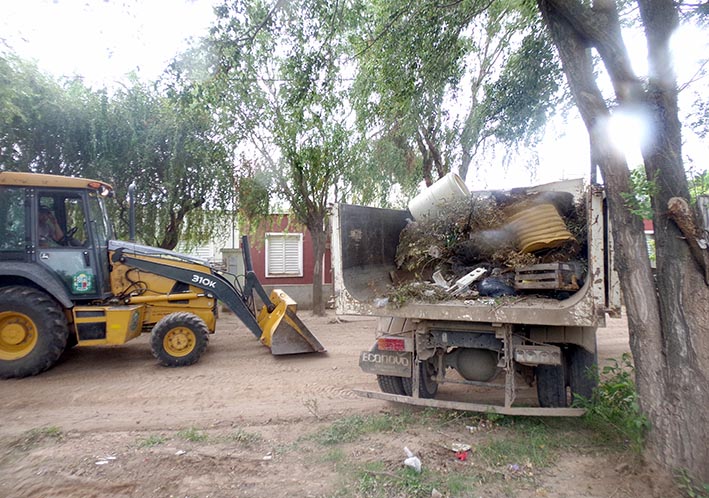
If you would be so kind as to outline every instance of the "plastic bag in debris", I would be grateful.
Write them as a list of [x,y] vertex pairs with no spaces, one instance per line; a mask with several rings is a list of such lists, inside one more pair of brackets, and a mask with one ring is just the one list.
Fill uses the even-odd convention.
[[515,295],[516,293],[515,289],[510,285],[501,279],[494,277],[487,277],[478,284],[478,291],[481,296],[492,297],[499,297]]
[[418,473],[422,472],[421,471],[421,462],[419,458],[414,455],[408,448],[409,447],[404,447],[404,451],[407,457],[404,461],[404,465],[413,469]]

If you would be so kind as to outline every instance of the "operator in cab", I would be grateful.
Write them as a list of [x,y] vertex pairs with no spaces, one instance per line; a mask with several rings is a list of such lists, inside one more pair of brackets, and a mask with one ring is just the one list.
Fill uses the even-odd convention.
[[51,210],[45,206],[40,206],[39,211],[39,228],[38,232],[39,238],[39,243],[40,247],[49,247],[65,245],[65,241],[64,234]]

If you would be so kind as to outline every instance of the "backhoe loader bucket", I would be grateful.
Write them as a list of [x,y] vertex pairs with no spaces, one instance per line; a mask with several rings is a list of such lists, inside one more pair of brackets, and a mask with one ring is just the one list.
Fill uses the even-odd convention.
[[274,289],[269,296],[274,308],[270,313],[267,306],[262,307],[257,318],[258,324],[262,331],[261,342],[266,346],[270,348],[273,355],[280,355],[317,352],[324,352],[325,348],[296,315],[296,302],[280,289]]

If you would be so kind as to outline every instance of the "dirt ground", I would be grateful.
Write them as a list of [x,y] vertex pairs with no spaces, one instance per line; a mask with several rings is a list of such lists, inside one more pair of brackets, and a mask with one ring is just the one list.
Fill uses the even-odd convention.
[[[325,451],[306,437],[331,426],[335,421],[355,415],[395,414],[412,408],[357,397],[352,389],[377,390],[375,377],[363,374],[357,366],[359,350],[369,349],[376,320],[351,316],[338,323],[331,311],[327,317],[312,317],[308,311],[299,314],[329,351],[325,354],[274,358],[233,316],[224,314],[205,354],[197,365],[179,369],[160,368],[150,354],[147,335],[123,347],[73,348],[53,369],[36,377],[0,382],[0,497],[227,497],[392,496],[386,489],[362,492],[352,488],[341,466],[349,461],[381,462],[386,470],[400,467],[405,457],[402,447],[407,446],[420,455],[424,468],[437,459],[446,472],[455,472],[457,465],[475,465],[475,461],[457,462],[440,441],[463,437],[463,425],[445,428],[420,426],[394,434],[377,432]],[[553,466],[535,471],[534,477],[511,483],[504,479],[462,490],[454,496],[603,497],[668,496],[639,466],[626,463],[622,454],[591,451],[565,451]],[[611,320],[609,327],[600,332],[600,358],[617,357],[629,348],[623,320]],[[474,445],[477,436],[469,433],[467,441]]]

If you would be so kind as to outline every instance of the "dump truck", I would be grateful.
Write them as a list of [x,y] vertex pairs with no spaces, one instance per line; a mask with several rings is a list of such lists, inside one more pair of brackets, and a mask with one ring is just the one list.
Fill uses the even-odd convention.
[[[434,271],[432,278],[416,272],[402,277],[400,245],[415,233],[424,238],[430,230],[411,231],[413,217],[409,210],[385,209],[340,203],[334,206],[332,216],[332,251],[336,310],[338,314],[378,317],[374,345],[359,355],[360,369],[377,377],[379,390],[361,390],[357,393],[367,397],[424,406],[517,415],[578,416],[584,411],[572,406],[575,395],[589,397],[597,381],[592,371],[597,367],[596,329],[604,326],[607,313],[616,316],[620,311],[620,291],[611,256],[611,244],[603,186],[586,184],[581,180],[568,180],[528,188],[469,193],[469,206],[482,206],[480,199],[538,199],[563,196],[576,206],[582,226],[575,229],[582,237],[570,237],[565,226],[550,228],[548,223],[562,221],[552,202],[532,208],[533,203],[511,215],[506,231],[493,230],[497,240],[512,240],[522,256],[544,254],[544,246],[549,240],[572,241],[583,237],[574,262],[560,261],[494,269],[482,264],[453,279]],[[404,298],[397,291],[398,280],[406,278],[420,287],[429,279],[422,293]],[[425,258],[448,264],[437,246],[423,251]],[[536,385],[536,398],[518,400],[519,387]],[[471,232],[459,246],[467,248],[477,237]],[[502,285],[494,272],[509,275]],[[497,289],[486,286],[485,273]]]
[[[276,355],[323,352],[323,346],[296,314],[296,303],[281,289],[267,293],[252,270],[247,238],[244,243],[245,274],[238,278],[202,260],[175,252],[116,239],[106,202],[115,194],[110,184],[96,180],[34,173],[0,172],[0,378],[24,377],[37,374],[51,368],[67,348],[123,344],[145,333],[150,333],[150,347],[158,362],[167,367],[187,366],[197,362],[207,347],[209,337],[215,330],[220,302],[230,309],[254,336]],[[257,296],[264,306],[257,310]]]

